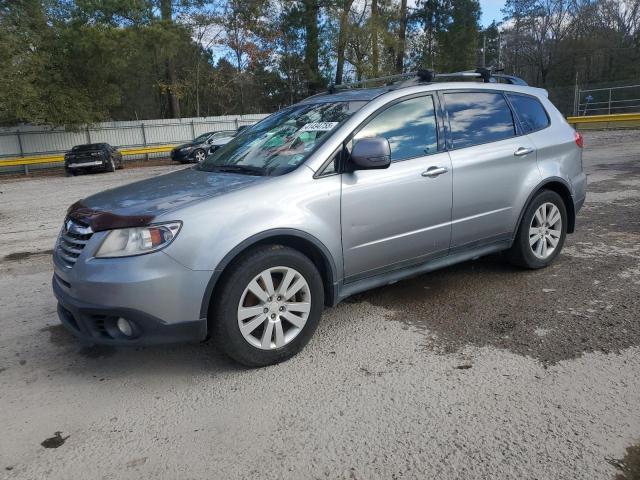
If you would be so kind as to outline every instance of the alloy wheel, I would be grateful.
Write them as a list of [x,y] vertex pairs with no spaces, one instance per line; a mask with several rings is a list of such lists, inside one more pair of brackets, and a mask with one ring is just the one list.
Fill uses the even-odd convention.
[[265,270],[253,278],[244,291],[240,299],[237,312],[238,325],[241,333],[245,340],[255,347],[265,350],[271,350],[283,347],[295,339],[303,329],[308,319],[311,305],[311,295],[308,281],[297,271],[291,267],[277,266]]
[[557,206],[549,201],[539,206],[536,210],[531,221],[529,232],[529,244],[532,251],[535,256],[540,259],[546,259],[553,255],[560,240],[562,231],[562,216]]
[[197,162],[200,163],[205,160],[206,156],[204,152],[205,151],[199,150],[197,152],[196,150],[194,157]]

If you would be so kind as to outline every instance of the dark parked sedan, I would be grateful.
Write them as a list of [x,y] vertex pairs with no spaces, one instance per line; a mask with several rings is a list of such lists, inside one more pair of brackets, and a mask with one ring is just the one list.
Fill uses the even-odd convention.
[[68,176],[76,175],[79,171],[101,171],[114,172],[116,168],[120,169],[124,167],[122,155],[118,150],[107,143],[95,143],[75,146],[64,156],[65,166],[65,170]]
[[217,132],[209,132],[201,135],[194,139],[192,142],[180,145],[175,148],[171,151],[171,160],[183,163],[194,162],[199,163],[204,160],[212,147],[217,144],[217,140],[225,139],[227,142],[234,135],[234,131],[221,131]]

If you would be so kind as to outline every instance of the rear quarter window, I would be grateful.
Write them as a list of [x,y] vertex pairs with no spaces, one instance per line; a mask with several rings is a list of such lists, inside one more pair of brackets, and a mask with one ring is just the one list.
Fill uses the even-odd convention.
[[508,98],[512,105],[523,129],[524,133],[529,133],[546,128],[550,123],[548,115],[546,111],[538,99],[529,96],[514,94],[507,94]]
[[515,125],[512,113],[503,95],[496,92],[475,92],[463,92],[445,93],[444,95],[454,148],[462,148],[507,139],[515,136]]

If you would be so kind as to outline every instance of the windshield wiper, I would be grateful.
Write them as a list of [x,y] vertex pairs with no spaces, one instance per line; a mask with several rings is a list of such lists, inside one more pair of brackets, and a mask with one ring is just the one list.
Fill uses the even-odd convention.
[[262,176],[266,175],[266,170],[261,167],[246,165],[214,165],[210,167],[210,171],[216,171],[234,173],[254,175],[258,176]]

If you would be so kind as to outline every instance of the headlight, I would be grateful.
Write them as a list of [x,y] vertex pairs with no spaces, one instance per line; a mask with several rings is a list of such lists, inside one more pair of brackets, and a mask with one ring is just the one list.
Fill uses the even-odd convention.
[[102,243],[95,256],[104,258],[131,256],[149,253],[163,248],[170,244],[180,231],[181,226],[181,222],[172,222],[170,223],[160,224],[143,227],[119,229],[110,231]]

